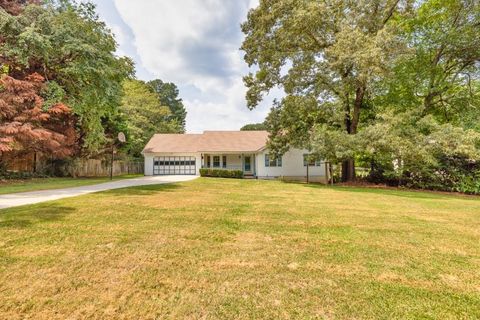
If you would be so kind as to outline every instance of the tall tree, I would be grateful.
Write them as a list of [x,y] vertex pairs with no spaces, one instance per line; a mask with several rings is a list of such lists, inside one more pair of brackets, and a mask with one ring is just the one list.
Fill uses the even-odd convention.
[[381,95],[376,104],[389,105],[400,111],[412,109],[418,109],[425,115],[434,115],[437,120],[444,123],[448,122],[458,125],[472,127],[475,117],[480,115],[479,67],[480,59],[480,2],[468,0],[433,0],[421,2],[414,16],[403,23],[401,27],[409,46],[414,53],[397,61],[394,71],[395,76],[387,79],[386,95]]
[[39,73],[46,81],[46,95],[69,106],[76,116],[77,122],[75,126],[78,131],[79,143],[85,153],[94,152],[100,149],[105,140],[105,131],[102,124],[106,119],[114,116],[120,104],[123,80],[132,74],[133,66],[130,59],[115,56],[116,44],[111,32],[95,13],[95,8],[91,3],[73,4],[69,1],[52,1],[39,5],[25,5],[19,14],[13,15],[0,8],[0,62],[2,70],[12,78],[23,81],[33,73]]
[[161,80],[157,79],[147,83],[158,96],[161,105],[166,106],[170,109],[171,113],[170,120],[176,120],[180,126],[181,132],[185,132],[186,118],[187,112],[184,106],[181,98],[179,98],[179,91],[177,87],[174,83],[166,83]]
[[[356,135],[361,124],[363,110],[368,108],[368,98],[380,78],[389,72],[391,61],[403,48],[397,36],[396,23],[400,15],[408,14],[411,10],[411,0],[372,0],[352,1],[330,0],[325,1],[307,0],[261,0],[259,6],[249,12],[247,21],[242,25],[242,30],[247,35],[242,47],[245,52],[245,59],[249,66],[256,66],[258,70],[243,78],[248,89],[247,96],[248,106],[253,109],[262,99],[263,95],[276,86],[283,88],[287,96],[275,107],[275,123],[270,126],[279,130],[271,132],[271,147],[278,150],[283,145],[311,148],[310,141],[314,126],[319,123],[325,125],[331,130],[340,130],[349,135]],[[350,158],[343,161],[342,172],[343,181],[351,180],[355,178],[354,160]],[[292,102],[300,104],[307,110],[314,110],[313,115],[296,110]],[[288,114],[282,112],[288,109]]]
[[128,130],[128,141],[127,152],[133,156],[140,156],[140,153],[150,138],[156,133],[178,133],[181,129],[178,123],[175,119],[171,119],[171,112],[168,106],[164,106],[160,104],[157,94],[152,91],[149,85],[142,81],[136,80],[128,80],[124,82],[124,95],[122,99],[122,103],[120,109],[121,114],[126,121]]

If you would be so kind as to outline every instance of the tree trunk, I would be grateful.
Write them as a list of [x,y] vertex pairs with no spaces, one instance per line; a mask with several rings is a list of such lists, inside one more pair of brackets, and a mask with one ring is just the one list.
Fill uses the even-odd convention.
[[[355,98],[353,105],[353,115],[351,114],[349,105],[346,106],[345,120],[345,124],[346,128],[348,134],[356,134],[357,132],[359,122],[361,106],[362,106],[365,94],[366,88],[361,86],[356,89]],[[354,159],[349,159],[342,162],[342,182],[349,182],[354,181],[356,176],[355,169],[355,164]]]
[[37,171],[37,154],[38,153],[34,152],[33,157],[33,173],[36,173]]
[[355,180],[355,163],[353,159],[349,159],[342,162],[342,182],[350,182]]

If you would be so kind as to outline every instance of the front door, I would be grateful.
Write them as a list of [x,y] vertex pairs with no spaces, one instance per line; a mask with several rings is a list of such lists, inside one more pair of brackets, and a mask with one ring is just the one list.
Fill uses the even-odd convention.
[[244,171],[247,172],[251,172],[251,156],[245,156],[244,161]]

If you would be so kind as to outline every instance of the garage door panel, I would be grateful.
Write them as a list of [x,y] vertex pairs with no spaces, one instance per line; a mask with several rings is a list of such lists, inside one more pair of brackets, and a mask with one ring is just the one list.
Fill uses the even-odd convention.
[[196,161],[195,157],[189,156],[165,156],[163,157],[154,157],[154,166],[153,171],[154,175],[196,175]]

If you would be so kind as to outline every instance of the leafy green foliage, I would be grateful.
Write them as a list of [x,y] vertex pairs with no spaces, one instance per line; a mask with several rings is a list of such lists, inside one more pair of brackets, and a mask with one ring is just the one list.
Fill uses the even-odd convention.
[[71,107],[78,119],[77,128],[81,138],[80,142],[85,151],[94,151],[99,149],[105,141],[105,131],[102,123],[110,117],[114,116],[122,95],[122,81],[133,73],[133,65],[129,58],[119,58],[114,54],[117,45],[110,31],[95,13],[95,7],[89,3],[75,5],[67,1],[49,1],[43,5],[28,5],[17,15],[11,15],[0,8],[0,32],[1,36],[0,47],[2,68],[8,69],[8,75],[16,79],[22,79],[35,72],[41,74],[47,81],[45,96],[47,102],[53,98]]
[[363,156],[372,166],[370,179],[374,182],[388,182],[392,184],[402,184],[410,187],[452,191],[458,191],[457,186],[464,183],[463,192],[468,189],[470,194],[479,192],[468,180],[476,176],[480,163],[480,149],[480,132],[473,130],[440,123],[432,116],[423,116],[418,113],[409,112],[402,114],[383,114],[376,124],[368,127],[357,136],[356,143],[361,151]]
[[[258,69],[255,73],[251,73],[244,78],[245,83],[248,88],[247,97],[248,106],[253,109],[262,99],[264,94],[274,87],[283,87],[287,97],[278,103],[275,113],[286,113],[276,118],[281,120],[277,131],[272,132],[272,139],[279,138],[269,147],[281,150],[302,141],[303,147],[310,148],[308,143],[314,125],[320,123],[328,126],[330,130],[344,131],[350,134],[356,134],[360,124],[360,116],[368,97],[375,89],[378,82],[389,72],[392,61],[398,53],[404,51],[405,47],[398,35],[397,20],[411,11],[410,1],[341,1],[263,0],[259,6],[249,12],[248,19],[241,27],[246,36],[242,48],[245,52],[245,61],[251,66],[255,65]],[[290,115],[292,99],[306,99],[305,103],[309,105],[307,112],[297,111]],[[334,111],[333,122],[322,117],[314,117],[319,112],[324,112],[317,109],[324,109],[328,112]],[[345,179],[353,179],[353,166],[346,166],[344,171]],[[298,120],[303,119],[300,131],[296,122],[289,121],[293,116]],[[315,109],[313,120],[310,114],[311,109]]]
[[283,153],[291,147],[305,148],[331,162],[342,162],[342,181],[353,177],[353,160],[371,167],[370,178],[376,181],[438,189],[455,190],[461,184],[463,189],[475,189],[474,184],[464,181],[475,181],[476,173],[462,168],[476,168],[480,160],[478,137],[480,130],[480,37],[480,5],[478,1],[454,0],[404,1],[337,1],[263,0],[258,7],[252,10],[242,28],[246,36],[242,48],[245,52],[245,61],[256,69],[246,77],[248,107],[254,108],[273,87],[284,89],[285,97],[274,104],[266,122],[270,136],[269,147],[276,153]]
[[202,168],[198,171],[200,171],[200,175],[203,177],[211,177],[232,178],[241,179],[244,177],[243,172],[244,171],[238,170],[230,170],[218,169],[206,168]]
[[158,96],[159,101],[162,106],[166,106],[170,109],[171,115],[169,118],[171,120],[175,120],[178,124],[181,129],[181,132],[185,132],[186,118],[187,112],[183,104],[183,100],[179,98],[179,91],[177,87],[174,83],[166,83],[161,80],[157,79],[147,83]]
[[243,131],[260,131],[267,130],[267,127],[265,123],[254,123],[252,124],[248,124],[243,126],[240,130]]
[[480,94],[479,85],[480,37],[478,37],[480,18],[480,5],[478,1],[439,0],[422,2],[413,18],[404,21],[402,25],[405,42],[411,47],[411,54],[399,57],[394,69],[394,76],[384,79],[387,84],[385,94],[380,95],[377,104],[389,106],[400,111],[415,109],[421,109],[424,115],[429,114],[434,115],[437,120],[462,126],[475,127],[474,119],[480,117]]
[[180,133],[182,129],[176,120],[171,118],[171,112],[168,106],[164,106],[160,104],[157,94],[152,91],[149,85],[142,81],[138,80],[128,80],[124,82],[123,89],[124,93],[120,110],[120,114],[127,124],[127,145],[126,150],[130,155],[139,156],[144,147],[150,138],[156,133]]

